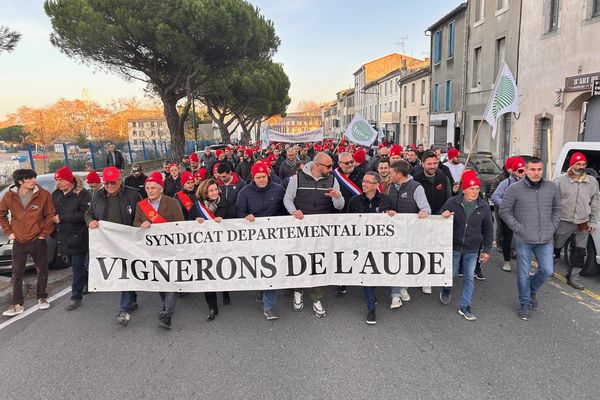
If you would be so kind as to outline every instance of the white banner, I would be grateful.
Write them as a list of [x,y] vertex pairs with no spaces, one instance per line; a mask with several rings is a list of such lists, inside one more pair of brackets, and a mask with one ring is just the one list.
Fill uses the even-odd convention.
[[332,214],[306,216],[301,221],[290,216],[258,218],[253,223],[242,219],[225,220],[220,223],[209,221],[200,224],[195,221],[155,224],[147,230],[101,221],[99,229],[90,229],[89,291],[179,291],[188,292],[254,290],[309,287],[335,285],[360,286],[450,286],[452,282],[452,218],[445,219],[440,216],[432,216],[422,219],[412,214],[398,214],[393,218],[385,214]]
[[324,130],[321,128],[315,130],[298,133],[282,133],[265,127],[261,133],[261,141],[264,149],[268,146],[268,142],[298,143],[321,142],[324,138]]
[[364,117],[356,112],[351,122],[348,126],[344,134],[349,141],[362,145],[366,146],[370,146],[374,142],[378,135],[377,131],[374,129],[372,127]]

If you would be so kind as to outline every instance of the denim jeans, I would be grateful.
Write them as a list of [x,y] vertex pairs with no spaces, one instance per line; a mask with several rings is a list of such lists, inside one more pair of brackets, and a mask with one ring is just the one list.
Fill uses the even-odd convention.
[[72,281],[72,291],[71,300],[82,300],[83,296],[83,287],[87,284],[88,278],[88,273],[86,263],[87,258],[87,254],[69,255],[67,261],[72,268],[73,272]]
[[130,313],[132,310],[133,305],[137,302],[137,293],[133,291],[123,291],[125,292],[121,292],[121,294],[120,307],[119,312],[126,312]]
[[[479,255],[479,253],[462,253],[457,251],[453,251],[453,278],[457,277],[462,257],[463,286],[460,304],[460,308],[464,308],[471,305],[472,296],[474,288],[474,273]],[[450,293],[452,288],[446,287],[442,289],[445,293]]]
[[273,308],[276,302],[276,290],[264,290],[263,293],[263,311],[267,311]]
[[[367,305],[368,312],[375,311],[376,308],[375,303],[375,287],[366,287],[365,285],[364,289],[365,297]],[[399,297],[399,294],[396,296]],[[398,290],[399,292],[399,287]]]
[[391,291],[391,298],[398,297],[398,298],[400,297],[400,293],[401,289],[406,289],[403,287],[390,287]]
[[[552,242],[541,244],[534,244],[525,242],[521,240],[515,240],[516,248],[518,273],[517,273],[519,297],[519,301],[521,305],[529,305],[531,301],[531,294],[538,292],[543,283],[551,277],[553,273],[553,253],[554,247]],[[533,278],[529,276],[531,265],[532,255],[535,255],[538,263],[538,269]]]

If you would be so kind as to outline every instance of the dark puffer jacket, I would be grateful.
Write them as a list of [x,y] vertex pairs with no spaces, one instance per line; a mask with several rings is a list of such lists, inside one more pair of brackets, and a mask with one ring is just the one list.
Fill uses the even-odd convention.
[[442,212],[447,210],[454,213],[453,230],[453,250],[463,253],[478,253],[483,243],[483,252],[489,254],[491,250],[493,239],[493,226],[490,207],[485,200],[478,198],[476,208],[467,220],[465,211],[463,205],[463,195],[458,195],[450,198],[440,211]]
[[283,199],[285,195],[285,191],[281,185],[271,182],[264,188],[258,188],[254,182],[243,187],[239,192],[236,205],[238,218],[243,218],[250,214],[256,217],[274,216],[287,215],[283,203]]
[[57,255],[62,256],[84,254],[88,252],[88,229],[85,220],[85,214],[89,207],[91,199],[90,193],[84,188],[81,180],[76,180],[76,187],[66,194],[62,191],[58,189],[54,190],[52,194],[52,200],[57,212],[60,222],[55,225],[55,229],[52,236],[57,242]]

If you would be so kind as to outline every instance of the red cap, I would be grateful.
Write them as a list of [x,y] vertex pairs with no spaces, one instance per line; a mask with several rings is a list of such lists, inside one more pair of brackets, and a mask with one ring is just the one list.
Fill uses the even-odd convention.
[[196,154],[195,152],[191,154],[189,158],[191,162],[199,162],[199,158],[197,154],[197,152]]
[[73,183],[74,179],[73,173],[68,166],[66,166],[59,169],[55,172],[54,177],[56,179],[62,179],[70,182]]
[[88,184],[101,183],[100,177],[96,171],[95,170],[91,170],[88,174],[86,178],[86,180]]
[[587,160],[584,154],[580,152],[577,152],[573,154],[570,159],[569,166],[572,166],[574,163],[579,162],[585,162],[587,165]]
[[511,167],[513,171],[516,171],[517,170],[525,167],[525,162],[523,158],[521,157],[513,157],[511,164]]
[[219,149],[218,148],[215,152],[215,157],[218,159],[220,155],[222,155],[224,153],[223,150]]
[[390,157],[395,156],[402,156],[403,151],[403,147],[400,145],[392,145],[389,151],[389,155]]
[[479,186],[482,184],[477,176],[475,171],[469,170],[464,173],[462,179],[461,183],[461,187],[463,191],[471,187],[475,186]]
[[185,183],[189,181],[193,181],[193,175],[188,171],[184,171],[181,175],[180,179],[181,185],[185,185]]
[[112,182],[117,181],[120,177],[120,170],[115,167],[110,166],[112,167],[108,167],[103,170],[103,180],[105,181]]
[[415,144],[411,144],[410,149],[414,150],[418,148],[417,147]]
[[268,161],[271,162],[272,162],[276,160],[276,156],[273,154],[269,154],[269,156],[267,158]]
[[460,152],[455,148],[450,148],[449,150],[448,148],[447,154],[448,160],[454,159],[455,158],[459,156],[460,156]]
[[145,180],[145,184],[152,182],[159,184],[160,186],[164,188],[164,181],[161,173],[159,172],[154,172]]
[[248,148],[244,150],[244,155],[251,158],[252,157],[254,153],[253,149],[249,148]]
[[218,162],[214,164],[212,169],[213,171],[213,175],[214,173],[217,169],[219,167],[220,163],[218,163]]
[[268,175],[269,175],[269,171],[268,167],[264,164],[260,162],[258,162],[254,164],[251,169],[251,173],[252,179],[258,173],[264,173]]
[[269,171],[269,175],[271,170],[272,170],[272,166],[268,160],[269,159],[264,159],[263,158],[262,163]]
[[364,150],[362,149],[358,149],[354,152],[353,157],[357,164],[361,164],[365,162],[366,158],[366,154]]
[[200,178],[201,180],[205,180],[207,175],[207,170],[204,168],[200,168],[194,173],[193,177],[196,178]]
[[341,153],[346,151],[346,150],[345,146],[341,145],[342,146],[338,146],[338,153]]
[[505,162],[504,167],[506,170],[514,168],[512,166],[515,157],[508,157]]

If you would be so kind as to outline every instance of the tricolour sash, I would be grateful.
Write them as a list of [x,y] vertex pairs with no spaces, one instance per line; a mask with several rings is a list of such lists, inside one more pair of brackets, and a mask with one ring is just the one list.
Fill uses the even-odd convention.
[[142,211],[150,221],[152,223],[164,223],[169,222],[156,211],[150,204],[147,198],[137,203],[139,204]]
[[216,218],[214,214],[199,200],[198,199],[195,203],[196,207],[197,207],[198,211],[202,217],[203,218],[207,220],[213,220]]
[[338,169],[340,168],[335,168],[337,169],[333,170],[333,175],[339,180],[337,181],[354,195],[358,195],[362,194],[362,190],[353,182]]

